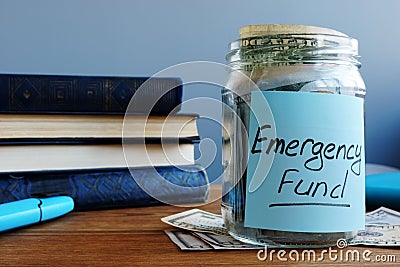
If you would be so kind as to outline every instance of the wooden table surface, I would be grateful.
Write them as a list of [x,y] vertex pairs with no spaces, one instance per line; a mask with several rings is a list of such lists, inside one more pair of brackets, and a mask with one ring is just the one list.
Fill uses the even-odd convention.
[[[231,265],[235,266],[246,265],[266,266],[267,265],[281,266],[289,265],[302,266],[319,265],[322,263],[305,260],[293,261],[288,257],[290,250],[286,249],[285,262],[278,259],[275,252],[273,260],[260,261],[257,257],[258,250],[236,251],[207,251],[183,252],[165,235],[164,230],[173,228],[161,222],[159,218],[186,210],[189,208],[164,206],[83,212],[74,212],[52,221],[0,234],[0,266],[32,266],[36,265],[47,266],[109,266],[113,265],[122,266],[208,266]],[[343,256],[348,249],[357,250],[361,259],[357,261],[332,260],[325,254],[323,263],[324,266],[352,265],[400,266],[400,250],[396,248],[380,248],[359,246],[342,249]],[[199,208],[216,213],[220,213],[220,201],[219,200]],[[362,255],[366,250],[370,250],[369,261],[363,260]],[[220,194],[220,187],[213,187],[212,194]],[[377,262],[377,259],[386,259],[392,262]],[[393,261],[391,255],[395,256],[396,264]],[[318,256],[321,250],[316,250]],[[340,256],[340,249],[336,255]],[[303,250],[298,250],[300,255]]]

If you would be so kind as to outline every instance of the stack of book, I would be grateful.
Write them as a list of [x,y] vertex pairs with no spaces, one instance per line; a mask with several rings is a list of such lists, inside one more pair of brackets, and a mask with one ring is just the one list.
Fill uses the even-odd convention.
[[[199,139],[195,115],[175,113],[182,101],[182,87],[180,79],[174,78],[107,77],[0,74],[0,204],[25,198],[61,195],[69,195],[75,200],[75,210],[85,210],[131,206],[142,206],[158,204],[162,201],[171,204],[183,204],[206,201],[209,193],[208,180],[205,171],[194,163],[195,144]],[[144,82],[148,96],[140,100],[144,107],[152,103],[146,103],[154,93],[162,95],[152,109],[150,114],[140,114],[140,109],[135,109],[135,114],[125,114],[130,100]]]

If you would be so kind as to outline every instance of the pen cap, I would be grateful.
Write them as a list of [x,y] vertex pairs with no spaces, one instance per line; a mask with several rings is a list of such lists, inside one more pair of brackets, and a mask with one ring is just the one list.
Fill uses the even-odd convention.
[[39,222],[41,217],[39,206],[40,204],[40,200],[32,198],[26,199],[18,201],[2,204],[0,206],[0,232],[15,228],[21,227],[27,225]]
[[43,221],[55,218],[63,215],[73,210],[74,206],[74,203],[72,198],[67,196],[56,196],[58,197],[42,198],[40,199],[41,203],[40,207],[42,211],[42,221]]

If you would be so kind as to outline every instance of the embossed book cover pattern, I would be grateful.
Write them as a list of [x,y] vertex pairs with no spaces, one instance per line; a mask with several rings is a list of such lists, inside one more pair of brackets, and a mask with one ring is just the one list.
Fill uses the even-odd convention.
[[[5,74],[0,74],[0,113],[61,113],[124,114],[132,97],[138,89],[149,78],[145,77],[107,77],[83,76],[28,75]],[[146,95],[159,94],[166,92],[156,104],[152,110],[152,114],[167,114],[175,108],[179,109],[179,105],[182,100],[182,87],[180,79],[176,78],[152,78],[146,88]]]
[[[127,170],[102,170],[85,172],[37,173],[29,173],[17,175],[4,174],[0,175],[0,203],[4,203],[32,197],[37,197],[61,195],[69,195],[75,200],[75,210],[90,210],[110,208],[142,206],[147,206],[161,204],[160,202],[149,195],[138,185],[137,181],[142,185],[146,185],[146,191],[156,195],[165,197],[171,203],[177,204],[203,202],[207,200],[209,193],[208,179],[206,173],[201,167],[194,165],[192,166],[185,166],[185,170],[173,166],[165,167],[157,167],[155,172],[145,168],[141,168],[132,170],[132,174]],[[157,182],[160,177],[174,184],[181,186],[178,190],[172,190],[168,187],[162,186]]]

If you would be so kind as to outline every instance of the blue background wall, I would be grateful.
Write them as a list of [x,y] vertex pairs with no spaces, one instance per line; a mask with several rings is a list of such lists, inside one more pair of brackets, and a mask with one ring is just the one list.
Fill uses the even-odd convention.
[[[151,75],[174,64],[196,60],[206,60],[225,63],[224,57],[227,51],[227,43],[237,38],[239,27],[251,24],[277,23],[304,24],[327,27],[341,31],[359,40],[363,66],[361,71],[367,86],[366,109],[366,144],[367,162],[382,163],[400,167],[400,92],[399,53],[400,33],[400,1],[394,0],[359,1],[349,0],[322,1],[318,0],[282,0],[217,1],[213,0],[191,1],[168,0],[170,1],[86,0],[53,1],[49,0],[26,1],[18,0],[0,0],[0,73],[31,73],[121,75]],[[218,99],[218,91],[213,88],[187,89],[185,99],[205,94]],[[202,127],[201,133],[218,138],[219,130]],[[218,173],[218,166],[214,166],[214,171]]]

